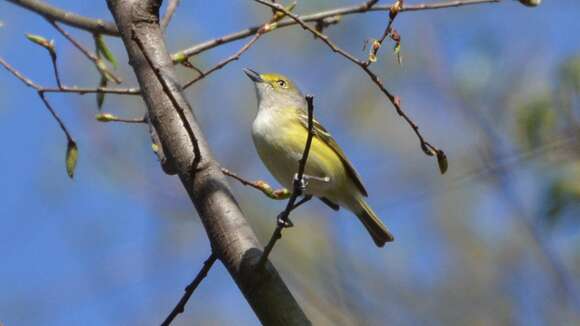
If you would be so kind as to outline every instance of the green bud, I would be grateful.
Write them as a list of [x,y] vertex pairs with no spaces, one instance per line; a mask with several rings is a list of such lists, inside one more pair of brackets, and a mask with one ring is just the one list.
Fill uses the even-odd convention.
[[26,38],[32,42],[43,47],[48,50],[51,55],[51,56],[55,57],[56,56],[56,52],[54,44],[54,40],[49,40],[41,36],[32,34],[26,34]]
[[118,117],[112,114],[108,113],[97,113],[95,117],[96,120],[102,122],[109,122],[118,120]]
[[178,52],[172,56],[172,62],[175,64],[183,63],[184,62],[188,59],[186,55],[182,52]]

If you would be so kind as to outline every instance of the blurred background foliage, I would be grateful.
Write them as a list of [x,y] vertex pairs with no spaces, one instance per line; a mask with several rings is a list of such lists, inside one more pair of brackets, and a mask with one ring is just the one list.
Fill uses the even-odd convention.
[[[403,65],[398,65],[387,43],[373,68],[384,78],[387,87],[401,97],[403,106],[431,142],[445,150],[449,158],[449,172],[441,177],[434,161],[422,155],[415,136],[364,74],[297,27],[268,33],[241,59],[186,91],[217,158],[224,166],[249,179],[262,179],[276,185],[260,162],[251,143],[249,128],[256,111],[255,90],[240,70],[244,67],[287,74],[306,92],[315,95],[316,113],[349,155],[369,188],[370,203],[396,236],[396,242],[377,250],[364,230],[348,212],[333,212],[320,203],[312,203],[292,214],[296,227],[287,231],[271,257],[315,325],[402,325],[579,324],[580,303],[580,45],[574,32],[580,29],[580,3],[575,0],[547,1],[533,10],[511,0],[499,4],[402,14],[394,25],[402,37]],[[163,174],[151,151],[147,130],[143,126],[97,123],[95,96],[49,95],[79,143],[80,156],[74,181],[67,179],[64,164],[65,138],[31,90],[3,71],[0,75],[0,122],[2,187],[0,191],[0,321],[7,325],[125,325],[161,323],[210,252],[205,232],[178,181]],[[0,55],[40,84],[53,85],[50,62],[44,51],[26,40],[23,33],[32,33],[55,39],[65,84],[97,85],[99,73],[42,19],[4,1],[0,3]],[[172,51],[268,20],[271,11],[245,1],[183,1],[166,35]],[[258,322],[222,266],[216,264],[175,325],[252,325]],[[386,22],[386,13],[347,16],[326,31],[340,45],[364,58],[363,40],[380,36]],[[266,242],[274,226],[274,218],[284,205],[231,181],[234,191],[260,239]],[[126,117],[140,117],[145,110],[139,97],[106,96],[103,111]],[[104,1],[54,1],[50,3],[93,17],[110,17]],[[240,42],[217,48],[192,59],[198,67],[208,67],[239,49]],[[120,40],[106,38],[116,56],[127,85],[136,85]],[[296,12],[307,13],[356,1],[300,1]],[[91,35],[68,29],[87,45],[92,45]],[[189,80],[193,72],[179,67],[180,79]]]

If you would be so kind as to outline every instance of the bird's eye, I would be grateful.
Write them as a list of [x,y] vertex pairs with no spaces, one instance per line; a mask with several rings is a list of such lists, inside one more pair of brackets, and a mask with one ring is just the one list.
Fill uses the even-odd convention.
[[287,83],[283,80],[278,80],[277,83],[280,87],[285,88],[287,87]]

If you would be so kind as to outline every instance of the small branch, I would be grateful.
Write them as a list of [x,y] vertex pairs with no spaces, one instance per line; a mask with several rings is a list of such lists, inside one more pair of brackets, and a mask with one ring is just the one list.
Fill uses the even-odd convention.
[[275,244],[281,238],[283,228],[287,227],[292,225],[289,219],[289,216],[291,212],[302,204],[311,199],[311,196],[305,196],[304,199],[296,203],[297,198],[302,194],[305,186],[304,181],[304,173],[306,166],[314,133],[313,127],[314,123],[313,113],[314,109],[313,102],[313,97],[307,94],[306,99],[308,107],[308,134],[302,156],[298,163],[298,171],[294,179],[292,193],[285,209],[278,217],[277,221],[277,225],[268,243],[265,247],[259,261],[258,266],[263,266]]
[[50,51],[49,53],[50,55],[54,73],[56,82],[59,89],[62,89],[63,86],[61,80],[58,68],[57,62],[57,58],[56,51]]
[[198,273],[192,282],[185,288],[185,292],[177,304],[171,312],[166,318],[161,325],[166,326],[170,325],[173,321],[179,314],[184,312],[185,306],[193,293],[206,276],[209,271],[217,259],[217,257],[213,252],[204,263],[203,267]]
[[223,174],[224,174],[235,179],[244,185],[249,186],[260,191],[270,198],[272,199],[279,200],[286,199],[290,197],[290,192],[285,188],[275,190],[268,184],[264,181],[260,180],[254,181],[249,181],[241,177],[225,168],[221,168]]
[[437,156],[439,162],[446,161],[445,153],[425,140],[418,127],[412,120],[402,109],[399,97],[392,94],[385,87],[380,79],[375,73],[371,71],[366,62],[359,60],[353,55],[339,47],[330,40],[328,36],[318,31],[309,25],[299,17],[288,11],[282,6],[263,0],[254,0],[254,1],[283,12],[289,17],[295,21],[304,29],[310,32],[317,38],[324,42],[333,52],[337,53],[361,68],[388,99],[394,107],[398,115],[402,117],[413,130],[420,142],[420,146],[423,152],[429,156]]
[[53,20],[47,20],[51,25],[77,48],[80,52],[96,66],[98,71],[102,74],[106,74],[113,81],[118,84],[122,83],[122,79],[108,69],[102,60],[97,55],[93,53],[85,47],[61,27]]
[[39,86],[43,92],[48,93],[76,93],[81,95],[99,93],[113,94],[122,95],[141,95],[140,89],[136,88],[120,88],[98,87],[91,88],[87,87],[69,86],[64,85],[60,88],[42,87]]
[[97,121],[104,122],[118,122],[132,124],[148,124],[148,120],[146,115],[142,117],[138,118],[122,118],[114,115],[110,113],[98,113],[95,118]]
[[76,93],[82,95],[96,93],[105,93],[123,95],[139,95],[141,91],[137,88],[112,88],[100,87],[92,88],[72,86],[61,85],[61,87],[45,87],[36,83],[27,77],[18,70],[9,64],[2,58],[0,56],[0,64],[7,70],[26,85],[36,90],[45,93]]
[[1,65],[18,79],[28,86],[38,91],[42,90],[42,86],[39,85],[34,82],[19,71],[5,61],[4,59],[0,57],[0,65]]
[[59,21],[67,25],[95,33],[99,33],[114,36],[120,36],[116,27],[112,22],[105,21],[101,19],[95,19],[79,15],[75,13],[64,10],[54,6],[50,5],[43,1],[33,0],[7,0],[10,2],[40,15],[52,21]]
[[257,32],[254,37],[235,53],[231,56],[220,62],[205,72],[198,70],[199,75],[188,82],[184,84],[183,89],[185,89],[197,82],[203,79],[212,73],[222,68],[228,64],[239,59],[242,54],[246,51],[261,37],[262,33]]
[[243,53],[250,49],[257,41],[263,34],[274,28],[272,24],[273,18],[270,22],[263,24],[256,32],[253,38],[251,39],[235,53],[229,57],[220,62],[205,72],[198,69],[196,69],[199,74],[197,77],[186,83],[182,88],[185,89],[202,79],[206,77],[210,74],[222,68],[228,64],[239,59]]
[[160,25],[161,29],[164,30],[166,29],[174,14],[178,6],[179,6],[180,0],[170,0],[168,3],[167,8],[165,14],[161,20]]
[[[369,57],[366,63],[367,66],[376,61],[377,54],[382,45],[383,41],[393,32],[392,26],[394,21],[398,14],[404,6],[404,0],[397,0],[393,6],[392,4],[389,14],[389,19],[386,27],[381,37],[377,40],[372,43],[370,52]],[[400,40],[400,37],[396,37]]]
[[56,112],[52,107],[46,98],[44,92],[40,91],[38,91],[38,95],[41,99],[45,106],[57,122],[67,138],[67,141],[72,142],[70,141],[74,142],[74,140],[63,122]]
[[[188,58],[218,46],[245,38],[254,35],[261,26],[253,26],[237,32],[226,35],[200,43],[179,51],[172,55],[172,60],[176,63],[177,58]],[[375,5],[376,1],[371,0],[358,5],[337,8],[300,16],[298,17],[305,22],[316,22],[326,18],[356,14],[374,11],[391,11],[391,5]],[[498,3],[503,0],[464,0],[462,1],[445,1],[437,3],[410,5],[404,6],[399,12],[413,11],[434,10],[455,7],[493,3]],[[277,23],[276,29],[292,26],[298,24],[295,20],[283,20]]]

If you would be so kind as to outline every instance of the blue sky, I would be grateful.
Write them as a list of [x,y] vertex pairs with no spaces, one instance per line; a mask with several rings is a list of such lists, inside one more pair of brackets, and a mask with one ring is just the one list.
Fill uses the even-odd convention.
[[[316,253],[341,252],[347,263],[380,261],[367,271],[359,270],[353,280],[323,294],[364,291],[372,270],[384,276],[385,284],[375,284],[377,294],[368,294],[368,306],[377,317],[368,317],[367,324],[376,324],[383,312],[401,311],[395,323],[414,324],[429,319],[431,308],[399,303],[391,293],[393,284],[401,284],[401,294],[445,296],[435,289],[464,262],[448,235],[476,234],[483,252],[498,253],[495,240],[522,237],[496,192],[488,183],[477,181],[458,186],[452,182],[471,170],[457,161],[478,151],[480,136],[455,112],[459,105],[435,87],[433,75],[474,84],[478,92],[473,103],[486,111],[486,95],[508,84],[514,74],[523,74],[515,90],[521,96],[552,87],[559,62],[580,52],[580,44],[573,32],[580,30],[579,3],[574,0],[547,1],[534,10],[512,1],[475,7],[402,14],[394,24],[403,38],[404,65],[397,67],[386,45],[375,67],[390,88],[402,97],[405,108],[432,142],[446,148],[450,161],[450,173],[441,178],[433,161],[421,154],[415,138],[362,73],[298,28],[285,29],[266,35],[240,59],[186,92],[218,160],[225,166],[252,179],[261,178],[276,184],[260,163],[250,141],[249,127],[256,109],[253,89],[240,70],[245,67],[285,73],[297,81],[303,90],[316,96],[318,118],[333,132],[367,182],[372,206],[396,234],[398,241],[384,249],[375,249],[356,220],[347,212],[335,213],[316,203],[296,214],[297,229],[289,231],[272,257],[295,294],[307,302],[306,284],[316,284]],[[177,178],[164,176],[151,150],[146,129],[140,126],[97,123],[95,97],[57,94],[48,96],[79,144],[80,156],[74,181],[67,178],[64,163],[66,139],[33,91],[2,70],[0,77],[0,166],[3,186],[0,191],[0,321],[6,325],[121,324],[157,324],[163,320],[210,252],[205,232]],[[0,2],[0,56],[41,85],[54,84],[49,58],[44,51],[25,39],[25,32],[55,39],[65,84],[96,85],[99,76],[93,67],[41,18],[5,1]],[[269,11],[248,1],[183,1],[168,31],[168,46],[173,51],[267,20]],[[250,325],[258,323],[221,263],[216,265],[175,324]],[[554,291],[532,253],[529,259],[515,266],[500,267],[507,274],[501,295],[514,300],[513,322],[523,324],[545,324],[547,316],[536,309],[543,301],[541,294]],[[385,24],[385,14],[345,16],[342,23],[329,29],[328,34],[344,47],[363,58],[366,54],[360,50],[364,38],[379,36]],[[260,238],[265,241],[273,225],[270,220],[284,205],[233,183],[234,190]],[[549,244],[563,256],[572,272],[578,271],[577,230],[554,235]],[[124,116],[139,116],[145,111],[141,99],[107,96],[103,110]],[[104,1],[49,1],[55,5],[92,17],[111,18]],[[237,42],[213,50],[193,59],[193,63],[206,68],[237,50],[243,43]],[[528,211],[533,207],[533,177],[523,177],[512,185]],[[127,85],[136,85],[119,39],[107,39],[118,57]],[[295,11],[302,13],[358,2],[352,1],[313,1],[300,3]],[[88,46],[92,46],[91,36],[68,28]],[[465,225],[447,222],[463,213],[469,218]],[[465,280],[465,290],[470,282],[486,284],[477,274]],[[341,278],[342,266],[338,261],[331,277]],[[439,72],[429,70],[431,60],[440,62]],[[180,68],[180,78],[189,79],[191,72]],[[297,268],[287,259],[304,259]]]

